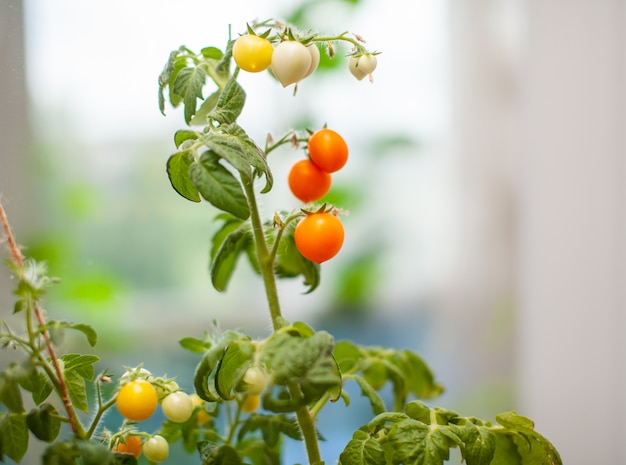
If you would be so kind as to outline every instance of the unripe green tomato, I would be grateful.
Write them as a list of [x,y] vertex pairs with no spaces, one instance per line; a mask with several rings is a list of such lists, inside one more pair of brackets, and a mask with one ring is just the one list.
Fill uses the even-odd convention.
[[184,423],[191,417],[194,407],[191,397],[182,391],[177,391],[166,396],[163,400],[161,406],[163,412],[166,417],[173,422],[178,423]]
[[171,380],[164,384],[155,384],[154,386],[156,390],[159,401],[160,403],[166,397],[170,394],[180,390],[180,388],[177,382],[173,380]]
[[255,396],[261,394],[266,388],[268,383],[267,379],[267,375],[263,369],[257,366],[253,366],[248,368],[244,375],[243,380],[247,387],[246,393],[250,396]]
[[304,78],[311,66],[312,56],[310,52],[305,45],[297,41],[283,41],[275,47],[274,51],[271,58],[271,70],[274,75],[284,87],[297,82]]
[[149,461],[156,462],[162,462],[168,458],[169,452],[169,445],[166,439],[159,435],[155,435],[150,438],[144,442],[142,449],[144,455]]

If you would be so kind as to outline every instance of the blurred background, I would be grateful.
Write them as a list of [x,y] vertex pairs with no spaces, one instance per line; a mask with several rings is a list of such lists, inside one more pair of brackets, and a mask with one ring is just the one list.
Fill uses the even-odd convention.
[[[244,31],[246,22],[275,16],[330,35],[348,31],[364,36],[370,49],[381,51],[373,83],[356,81],[347,71],[344,46],[335,59],[301,84],[295,97],[265,74],[241,76],[249,98],[239,123],[262,145],[267,133],[280,137],[291,128],[331,126],[343,134],[351,147],[349,166],[334,176],[332,200],[346,209],[346,245],[339,256],[323,265],[320,289],[307,296],[300,281],[280,283],[285,317],[360,343],[418,350],[447,389],[436,403],[468,415],[491,418],[500,411],[513,409],[536,420],[536,428],[553,442],[568,465],[626,463],[623,417],[626,413],[625,273],[626,253],[626,2],[619,0],[386,0],[234,0],[223,5],[197,0],[170,2],[102,0],[1,0],[0,11],[0,196],[25,253],[47,260],[52,274],[63,278],[44,303],[55,317],[92,324],[99,332],[100,367],[118,373],[141,362],[153,372],[176,376],[187,390],[197,359],[177,346],[181,336],[199,337],[215,318],[223,328],[237,328],[262,336],[269,330],[260,282],[242,260],[226,294],[216,293],[206,271],[215,209],[185,201],[170,188],[164,164],[174,150],[173,133],[184,126],[181,110],[168,109],[164,118],[157,108],[157,78],[171,51],[183,44],[196,51],[208,45],[224,48],[231,24],[233,34]],[[335,457],[369,414],[367,403],[348,425],[342,405],[333,405],[319,427],[332,440],[324,443],[324,456]],[[281,180],[302,153],[285,148],[272,159],[276,188],[262,200],[264,214],[298,206]],[[0,272],[0,300],[3,318],[10,318],[11,286],[5,269]],[[65,342],[73,350],[91,351],[79,338]],[[286,464],[301,459],[301,449],[290,446]]]

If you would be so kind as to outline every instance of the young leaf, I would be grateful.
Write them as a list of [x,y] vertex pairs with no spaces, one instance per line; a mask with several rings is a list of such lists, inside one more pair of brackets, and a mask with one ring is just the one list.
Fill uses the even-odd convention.
[[28,428],[26,422],[26,417],[25,413],[0,413],[0,443],[2,446],[2,453],[6,455],[16,462],[20,462],[27,450],[28,446]]
[[181,151],[183,152],[178,152],[169,157],[166,165],[168,177],[172,186],[177,193],[188,200],[195,202],[200,202],[201,198],[196,188],[190,178],[190,168],[194,161],[192,154],[188,151]]
[[231,214],[240,219],[247,219],[250,214],[248,203],[240,184],[234,176],[223,166],[219,162],[219,157],[210,151],[204,153],[200,158],[200,160],[192,164],[189,171],[191,181],[205,199],[218,208]]
[[237,81],[235,77],[232,77],[226,84],[220,95],[215,108],[208,113],[208,118],[213,120],[221,124],[229,124],[235,122],[241,113],[245,103],[246,96],[245,92],[241,86]]
[[60,431],[61,423],[57,410],[50,404],[46,403],[38,407],[33,408],[26,416],[26,422],[29,429],[38,439],[50,443],[56,439]]
[[210,348],[211,344],[199,339],[191,337],[185,337],[178,341],[181,347],[191,352],[202,353]]
[[206,73],[202,67],[185,67],[178,72],[171,87],[172,92],[182,97],[185,109],[183,114],[188,125],[196,112],[197,99],[202,99],[202,89],[206,81]]
[[386,407],[383,400],[378,394],[374,388],[364,379],[357,375],[354,378],[354,379],[360,387],[363,395],[369,399],[374,415],[377,415],[387,411]]
[[227,347],[223,357],[218,366],[215,377],[215,385],[217,392],[222,399],[229,400],[234,398],[232,392],[236,387],[242,378],[246,370],[252,362],[252,358],[255,350],[251,341],[245,340],[238,340],[230,343]]
[[180,148],[182,143],[187,140],[196,140],[199,134],[194,131],[190,130],[177,130],[174,135],[174,140],[176,148]]
[[100,360],[98,356],[81,354],[66,354],[61,357],[64,363],[64,373],[73,372],[88,381],[93,381],[95,374],[94,363]]
[[386,463],[384,451],[380,443],[373,438],[366,432],[360,430],[353,432],[353,437],[348,443],[343,451],[340,455],[339,461],[339,465],[377,465]]
[[245,222],[242,226],[232,232],[222,241],[213,258],[210,267],[210,274],[212,283],[215,289],[223,292],[226,288],[234,270],[238,258],[241,252],[254,244],[247,224]]
[[[444,432],[444,426],[432,427],[421,422],[411,419],[407,419],[396,423],[390,427],[387,438],[392,451],[392,459],[393,463],[432,465],[443,465],[444,461],[449,460],[449,452],[451,445],[451,437],[449,431]],[[458,445],[462,444],[461,440],[453,435],[455,438],[454,442]]]
[[493,459],[496,447],[496,436],[490,431],[488,427],[476,425],[469,421],[458,430],[459,436],[464,443],[464,448],[462,448],[463,456],[467,465],[490,465]]

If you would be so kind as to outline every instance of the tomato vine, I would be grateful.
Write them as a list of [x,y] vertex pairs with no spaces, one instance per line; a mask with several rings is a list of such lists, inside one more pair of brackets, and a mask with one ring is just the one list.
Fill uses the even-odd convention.
[[[359,80],[372,75],[377,65],[377,52],[365,49],[363,38],[345,33],[325,37],[272,20],[250,24],[238,38],[229,38],[224,49],[209,46],[196,53],[184,46],[172,52],[159,79],[159,108],[164,114],[166,101],[173,107],[182,106],[186,127],[173,134],[175,151],[166,161],[166,172],[172,187],[182,197],[195,203],[208,202],[218,212],[215,219],[219,226],[211,241],[210,280],[216,291],[225,292],[240,257],[245,257],[263,282],[273,330],[260,341],[238,331],[207,328],[202,337],[186,337],[178,343],[199,358],[193,380],[195,393],[185,393],[174,379],[153,374],[141,365],[126,370],[117,382],[111,373],[94,373],[98,356],[85,354],[57,354],[53,333],[70,330],[82,332],[92,347],[97,343],[97,332],[87,325],[45,320],[39,301],[55,280],[47,276],[45,265],[22,257],[0,203],[0,218],[7,238],[18,299],[14,311],[24,315],[26,335],[18,335],[4,321],[0,327],[0,344],[20,350],[25,359],[0,372],[0,461],[5,455],[18,462],[24,457],[31,435],[49,444],[42,457],[43,464],[135,464],[142,453],[151,464],[168,460],[171,444],[180,441],[185,451],[199,454],[201,465],[281,463],[283,441],[287,438],[303,441],[309,465],[323,465],[316,422],[320,411],[333,402],[351,403],[344,385],[354,382],[371,405],[372,421],[358,427],[338,459],[341,465],[442,465],[457,447],[467,465],[561,463],[558,453],[547,439],[537,433],[531,420],[512,411],[498,415],[493,423],[425,403],[441,394],[443,388],[426,362],[411,350],[363,346],[350,341],[336,341],[330,333],[284,318],[276,280],[300,277],[310,293],[319,286],[321,265],[340,252],[345,236],[340,207],[319,202],[330,188],[330,175],[347,166],[349,145],[339,133],[326,127],[293,129],[278,139],[269,136],[262,149],[237,122],[245,107],[246,94],[238,79],[241,71],[259,74],[268,69],[283,87],[296,85],[316,71],[321,47],[331,59],[340,43],[348,46],[348,70]],[[263,220],[258,197],[270,193],[275,183],[267,156],[288,143],[296,150],[304,150],[304,170],[287,181],[300,204]],[[100,428],[105,413],[115,406],[124,419],[115,433]],[[142,424],[160,408],[166,418],[158,431],[146,432]],[[390,385],[393,406],[388,406],[380,391]],[[71,425],[72,437],[59,437],[63,421]],[[23,393],[30,394],[35,407],[25,412]],[[95,403],[88,400],[86,383],[95,385]],[[79,411],[92,414],[90,423],[84,427]],[[50,399],[54,394],[65,410],[62,414]]]

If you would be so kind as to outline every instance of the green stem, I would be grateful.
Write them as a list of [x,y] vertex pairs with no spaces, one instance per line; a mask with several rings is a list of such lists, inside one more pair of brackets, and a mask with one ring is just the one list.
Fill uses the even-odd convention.
[[[283,324],[283,320],[281,312],[274,269],[274,256],[270,253],[265,236],[254,189],[253,180],[242,180],[250,209],[250,217],[256,248],[257,256],[264,284],[274,331],[279,330]],[[313,417],[305,405],[296,411],[296,417],[303,436],[308,458],[310,464],[315,464],[321,462],[318,440]],[[302,394],[297,386],[290,386],[290,393],[294,399],[302,398]]]

